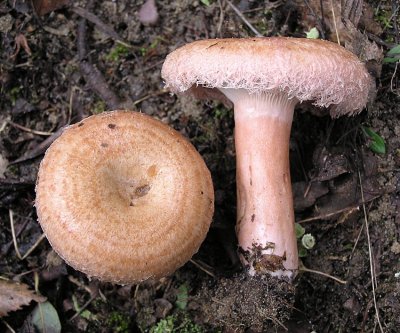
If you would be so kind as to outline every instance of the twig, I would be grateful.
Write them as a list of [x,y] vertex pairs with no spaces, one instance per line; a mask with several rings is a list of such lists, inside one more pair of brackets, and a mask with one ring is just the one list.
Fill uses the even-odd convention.
[[64,129],[65,128],[60,128],[50,136],[38,145],[23,156],[9,163],[10,165],[26,161],[27,160],[32,159],[40,155],[45,152],[52,142],[58,138],[62,133]]
[[118,34],[113,28],[102,21],[95,15],[87,10],[83,8],[79,7],[75,7],[71,10],[83,18],[91,22],[96,25],[97,28],[108,36],[116,40],[118,40],[122,41],[122,40]]
[[308,222],[325,219],[331,217],[340,213],[348,212],[350,213],[353,211],[358,211],[359,209],[359,205],[356,206],[343,208],[334,212],[329,213],[316,216],[308,218],[301,220],[295,222],[298,223],[303,223]]
[[307,266],[306,268],[302,262],[299,266],[299,271],[302,272],[307,272],[316,274],[332,279],[337,282],[343,284],[347,284],[347,281],[342,280],[336,277],[326,273],[319,271],[307,268]]
[[2,322],[7,328],[11,333],[16,333],[16,331],[3,319],[1,319]]
[[148,94],[134,101],[133,101],[132,105],[136,105],[152,97],[158,96],[161,95],[168,93],[169,93],[169,91],[165,89],[162,89],[154,93]]
[[227,0],[225,0],[228,4],[234,11],[239,17],[257,37],[263,37],[263,36],[246,18],[242,13],[231,1]]
[[192,259],[188,260],[198,268],[204,272],[212,277],[216,278],[215,274],[208,270],[198,263]]
[[377,321],[381,332],[383,333],[384,332],[380,320],[378,308],[376,300],[375,285],[374,281],[376,281],[376,279],[373,264],[372,249],[369,230],[369,225],[364,200],[364,195],[362,182],[361,175],[360,171],[358,169],[358,176],[360,184],[361,199],[362,199],[363,204],[362,204],[364,216],[365,227],[367,239],[370,265],[370,272],[372,283],[372,289],[373,299],[376,316]]
[[83,306],[78,309],[75,310],[77,310],[75,314],[68,320],[71,321],[72,321],[84,311],[93,301],[97,296],[98,295],[94,295],[90,297],[90,298]]
[[395,69],[393,74],[391,78],[390,85],[391,92],[397,94],[395,95],[399,95],[400,94],[396,93],[395,92],[393,89],[393,82],[396,75],[397,70],[399,62],[398,60],[395,65]]
[[45,237],[43,233],[36,241],[28,250],[23,256],[21,254],[18,247],[16,236],[14,225],[13,211],[9,208],[9,214],[11,229],[12,237],[15,250],[17,257],[19,260],[23,260],[27,258],[36,248]]
[[15,233],[14,222],[13,216],[13,212],[10,208],[9,211],[9,216],[11,229],[12,237],[13,242],[15,251],[18,259],[22,260],[22,257],[19,250]]
[[82,289],[86,291],[91,295],[93,292],[89,287],[79,281],[79,280],[74,277],[70,275],[69,274],[68,279],[69,281],[77,286]]
[[30,133],[37,135],[46,136],[50,136],[54,134],[53,132],[42,131],[34,130],[16,123],[15,123],[10,120],[7,122],[12,126],[19,129],[24,131]]
[[219,22],[217,28],[217,32],[220,37],[221,38],[222,38],[221,33],[222,26],[224,19],[224,12],[221,0],[218,0],[218,3],[220,11]]
[[[86,54],[87,50],[86,45],[86,22],[83,18],[79,23],[77,31],[77,40],[78,56],[80,60],[80,70],[85,80],[90,87],[100,98],[104,100],[108,108],[113,109],[118,109],[121,104],[119,97],[111,90],[107,83],[105,78],[102,73],[89,62],[86,58]],[[86,16],[81,16],[86,19]],[[83,10],[82,8],[77,11]],[[76,9],[80,7],[74,8]]]
[[102,73],[90,63],[86,61],[82,61],[80,64],[80,69],[83,76],[85,80],[91,88],[99,97],[103,99],[109,108],[113,109],[117,109],[121,102],[118,97],[109,87]]
[[341,45],[340,40],[340,38],[338,30],[336,21],[336,17],[333,4],[333,0],[330,1],[331,4],[331,8],[333,20],[336,34],[338,44]]

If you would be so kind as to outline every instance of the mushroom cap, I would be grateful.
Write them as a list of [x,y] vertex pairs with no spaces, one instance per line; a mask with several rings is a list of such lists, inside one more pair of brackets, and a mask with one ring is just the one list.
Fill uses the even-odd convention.
[[69,264],[76,269],[101,280],[119,283],[135,283],[151,278],[160,278],[173,272],[191,258],[198,250],[206,235],[212,220],[214,196],[210,173],[198,152],[181,134],[159,121],[138,112],[115,111],[93,116],[67,128],[59,138],[48,149],[41,163],[36,188],[36,207],[40,224],[54,250]]
[[167,88],[176,93],[180,93],[190,90],[196,96],[205,97],[204,88],[242,88],[254,93],[281,91],[287,93],[289,98],[295,97],[300,101],[311,101],[319,107],[331,107],[331,116],[357,113],[366,105],[373,82],[363,63],[353,54],[337,44],[323,40],[285,37],[272,37],[270,38],[232,39],[213,39],[196,41],[179,48],[167,56],[162,69],[162,76],[166,83]]

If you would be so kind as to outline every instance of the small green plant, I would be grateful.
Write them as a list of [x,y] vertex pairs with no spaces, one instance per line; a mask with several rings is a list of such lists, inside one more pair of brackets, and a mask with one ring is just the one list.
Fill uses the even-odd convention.
[[311,31],[306,32],[306,38],[311,39],[318,39],[319,37],[319,32],[317,28],[315,27],[314,27],[309,30]]
[[21,86],[17,86],[12,88],[11,88],[9,93],[9,97],[13,106],[14,106],[21,92],[22,88]]
[[100,101],[95,102],[91,111],[93,115],[94,114],[98,114],[103,113],[106,109],[106,105],[104,101],[98,100]]
[[124,58],[128,55],[130,51],[128,47],[122,44],[116,44],[111,50],[109,54],[106,56],[106,60],[108,61],[117,62],[122,58]]
[[185,310],[187,305],[188,299],[188,288],[186,284],[182,284],[178,289],[177,299],[176,300],[175,304],[177,308],[181,310]]
[[200,0],[201,3],[207,6],[210,6],[210,1],[208,0]]
[[386,145],[384,139],[369,127],[361,126],[363,132],[369,141],[368,147],[374,152],[380,154],[385,154],[386,152]]
[[130,324],[130,320],[129,316],[128,316],[116,311],[112,312],[111,312],[107,321],[107,324],[110,329],[112,329],[112,332],[121,333],[126,333],[130,332],[129,328]]
[[146,56],[149,52],[150,51],[156,48],[160,42],[161,41],[165,41],[161,38],[163,37],[156,37],[148,47],[142,47],[140,48],[140,52],[142,57]]
[[198,325],[194,323],[190,320],[186,314],[182,313],[179,314],[168,316],[164,319],[160,320],[157,324],[150,329],[149,333],[205,333],[205,331]]
[[393,17],[392,18],[391,12],[382,8],[379,8],[375,13],[375,19],[379,22],[383,29],[384,30],[388,28],[393,28],[393,26],[391,22]]
[[316,242],[314,236],[311,234],[305,234],[305,230],[299,223],[295,223],[295,229],[296,237],[298,241],[298,253],[299,257],[306,257],[308,252],[308,250],[312,249],[315,245]]
[[384,63],[395,63],[400,61],[400,45],[396,45],[387,52],[387,55],[383,60]]

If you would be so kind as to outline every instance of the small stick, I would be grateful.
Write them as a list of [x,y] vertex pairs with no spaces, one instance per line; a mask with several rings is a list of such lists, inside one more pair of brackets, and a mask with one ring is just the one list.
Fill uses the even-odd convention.
[[13,242],[17,257],[19,260],[23,260],[27,258],[36,248],[45,237],[43,233],[22,257],[19,250],[17,242],[15,230],[14,225],[13,211],[9,208],[9,214],[11,229],[12,236]]
[[30,133],[43,136],[50,136],[54,134],[54,132],[41,131],[35,130],[29,128],[13,122],[14,121],[9,120],[8,123],[12,126],[19,129],[24,131]]
[[297,221],[295,222],[300,224],[302,223],[314,221],[328,218],[340,213],[348,212],[350,213],[353,211],[357,211],[359,210],[359,206],[354,206],[352,207],[348,207],[338,210],[334,212],[329,213],[308,218]]
[[311,269],[308,268],[303,265],[305,264],[300,264],[299,271],[302,272],[307,272],[316,274],[332,279],[337,282],[343,284],[347,284],[347,281],[342,280],[338,278],[323,272]]
[[95,24],[98,29],[110,37],[116,40],[122,40],[116,31],[110,26],[106,24],[97,17],[97,16],[85,9],[80,7],[75,7],[71,10],[81,17]]
[[331,5],[331,8],[333,19],[335,30],[337,38],[337,41],[339,45],[341,45],[340,40],[340,38],[339,33],[337,28],[336,17],[333,4],[333,0],[330,1]]
[[16,331],[3,319],[1,319],[2,322],[7,328],[11,333],[16,333]]
[[212,277],[216,278],[215,274],[203,267],[198,263],[192,259],[188,260],[198,268],[204,272]]
[[363,204],[362,205],[363,209],[366,234],[367,238],[368,248],[370,266],[370,270],[372,289],[373,299],[375,311],[376,318],[381,332],[383,333],[384,331],[380,321],[379,313],[376,298],[375,285],[374,281],[376,281],[376,278],[374,270],[373,263],[372,249],[369,230],[369,226],[366,209],[364,202],[364,195],[362,182],[361,175],[360,171],[358,169],[358,177],[359,179],[361,196]]
[[257,37],[263,37],[263,36],[246,18],[242,13],[231,1],[227,0],[226,1],[228,4],[234,11],[239,17]]
[[9,210],[9,216],[11,228],[12,237],[15,251],[18,259],[22,260],[22,257],[19,250],[15,233],[14,222],[13,216],[13,212],[10,208]]

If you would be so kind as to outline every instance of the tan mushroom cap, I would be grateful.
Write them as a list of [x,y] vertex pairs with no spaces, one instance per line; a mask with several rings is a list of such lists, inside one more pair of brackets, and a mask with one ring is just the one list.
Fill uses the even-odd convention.
[[290,97],[294,97],[301,101],[311,101],[316,105],[322,107],[331,107],[331,115],[336,116],[358,112],[366,105],[373,83],[363,63],[353,54],[337,44],[323,40],[282,37],[273,37],[269,38],[234,39],[213,39],[196,41],[179,48],[168,55],[162,69],[162,76],[166,83],[167,88],[176,93],[184,92],[189,90],[197,96],[205,97],[205,89],[199,91],[198,87],[215,88],[242,88],[247,90],[251,93],[260,93],[266,91],[283,91]]
[[119,283],[135,283],[151,278],[158,278],[170,274],[190,259],[198,250],[205,237],[212,219],[214,196],[210,173],[200,155],[182,135],[168,126],[146,115],[134,112],[115,111],[90,117],[66,129],[47,151],[40,167],[36,190],[36,205],[39,221],[51,245],[64,260],[76,269],[101,280]]

